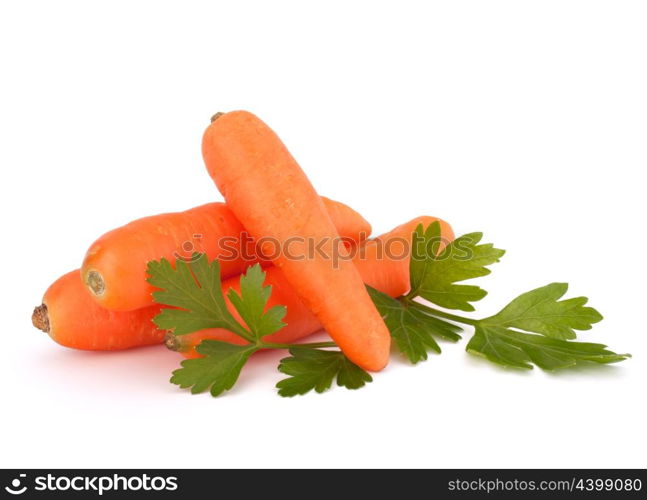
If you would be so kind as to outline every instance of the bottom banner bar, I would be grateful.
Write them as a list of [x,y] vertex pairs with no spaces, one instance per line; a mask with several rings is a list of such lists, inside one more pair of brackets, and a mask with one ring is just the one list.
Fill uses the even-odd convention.
[[510,470],[476,469],[404,470],[326,469],[322,470],[308,469],[295,470],[281,469],[220,470],[198,469],[164,470],[99,469],[77,470],[52,469],[48,470],[16,470],[0,470],[0,496],[30,498],[80,497],[114,498],[118,497],[145,498],[166,497],[189,498],[209,498],[245,496],[257,492],[263,495],[280,495],[281,499],[297,498],[303,499],[311,495],[330,495],[334,498],[356,495],[361,498],[371,495],[402,497],[402,496],[442,494],[449,497],[519,496],[528,493],[535,495],[603,498],[612,493],[644,498],[647,480],[645,469],[628,470],[601,469],[597,470],[533,469]]

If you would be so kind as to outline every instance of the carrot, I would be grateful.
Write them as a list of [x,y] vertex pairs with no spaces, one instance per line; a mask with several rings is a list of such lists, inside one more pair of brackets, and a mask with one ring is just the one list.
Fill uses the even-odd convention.
[[[389,331],[369,296],[354,264],[346,259],[336,262],[332,255],[346,256],[346,249],[339,241],[339,235],[324,206],[311,183],[279,138],[269,127],[253,114],[242,111],[214,115],[203,137],[202,152],[208,170],[231,210],[255,238],[273,237],[282,247],[291,241],[291,259],[283,252],[272,260],[282,271],[297,295],[314,314],[350,360],[362,368],[378,372],[388,363],[390,347]],[[309,251],[309,246],[320,249],[320,253]]]
[[151,319],[160,312],[160,305],[155,305],[128,312],[115,312],[103,308],[88,294],[82,281],[79,269],[66,274],[53,283],[46,292],[41,305],[35,308],[32,317],[33,325],[49,334],[52,339],[64,346],[77,349],[92,350],[115,350],[161,343],[166,332],[157,329]]
[[[151,319],[160,312],[161,306],[155,305],[131,311],[110,311],[99,306],[86,291],[80,277],[80,273],[77,269],[58,279],[46,292],[41,305],[35,308],[32,318],[33,324],[50,335],[56,342],[67,347],[90,350],[115,350],[160,343],[165,339],[165,332],[155,329]],[[366,283],[394,297],[407,293],[409,286],[408,258],[402,242],[409,240],[415,227],[421,222],[425,226],[438,219],[430,217],[419,217],[377,238],[364,242],[362,253],[358,252],[353,260]],[[287,306],[286,327],[266,339],[272,342],[292,342],[320,330],[321,324],[296,295],[283,275],[276,267],[266,269],[266,283],[272,286],[269,307],[280,304]],[[206,329],[184,336],[166,335],[166,344],[170,349],[179,351],[187,357],[199,357],[194,348],[204,339],[212,339],[241,344],[243,340],[238,336],[224,329]],[[223,281],[222,286],[224,293],[231,288],[239,290],[239,276]],[[454,239],[450,225],[441,220],[442,236],[447,240]],[[236,312],[224,294],[230,311],[237,316]],[[389,250],[393,258],[380,255]]]
[[[412,234],[418,224],[428,225],[437,220],[441,223],[441,237],[446,243],[455,237],[451,228],[445,221],[431,217],[423,216],[408,222],[379,237],[363,243],[361,252],[356,252],[353,261],[365,283],[393,297],[397,297],[406,294],[410,288],[409,271],[410,243]],[[286,326],[276,333],[266,337],[267,342],[290,343],[321,330],[322,326],[318,319],[313,315],[295,293],[281,271],[275,267],[271,267],[266,270],[266,284],[272,285],[272,293],[267,307],[278,305],[287,305],[287,313],[285,318]],[[241,344],[245,342],[242,338],[224,329],[207,329],[178,337],[170,333],[166,336],[166,346],[188,358],[201,357],[195,350],[202,340],[209,339]],[[222,287],[225,297],[230,287],[239,290],[239,278],[235,277],[224,281]],[[233,308],[226,298],[229,309],[235,313]]]
[[[241,273],[259,259],[254,252],[254,245],[245,245],[243,237],[245,230],[243,226],[224,203],[210,203],[182,212],[162,214],[139,219],[107,233],[94,242],[87,252],[81,270],[83,280],[98,303],[105,308],[118,311],[132,310],[153,305],[152,293],[153,287],[146,282],[146,267],[148,262],[164,257],[174,262],[176,257],[189,258],[194,251],[206,253],[209,259],[219,259],[223,278]],[[346,205],[323,198],[323,203],[341,234],[356,241],[370,234],[370,224],[359,214]]]

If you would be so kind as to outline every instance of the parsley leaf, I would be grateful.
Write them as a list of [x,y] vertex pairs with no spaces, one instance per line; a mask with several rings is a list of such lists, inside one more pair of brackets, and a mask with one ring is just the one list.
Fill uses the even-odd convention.
[[545,370],[550,371],[570,367],[584,361],[600,363],[610,363],[619,362],[631,356],[627,354],[617,354],[607,349],[603,344],[576,342],[520,332],[501,327],[484,324],[478,324],[475,329],[475,333],[467,346],[467,352],[482,356],[495,363],[508,367],[531,369],[534,364]]
[[589,330],[592,324],[599,321],[603,318],[594,308],[584,306],[589,299],[580,297],[559,301],[569,288],[566,283],[554,283],[524,293],[516,298],[495,315],[475,322],[475,332],[467,346],[468,352],[485,357],[491,361],[504,366],[530,369],[534,364],[545,370],[554,370],[573,366],[582,361],[609,363],[621,361],[627,358],[629,354],[617,354],[606,349],[606,345],[569,341],[576,338],[575,330]]
[[215,397],[227,390],[231,389],[237,380],[243,367],[251,355],[259,349],[253,344],[239,345],[213,340],[203,340],[197,348],[197,352],[205,357],[185,360],[181,364],[182,368],[174,371],[170,381],[182,388],[191,388],[191,392],[195,394],[210,389],[211,394]]
[[469,303],[480,300],[488,293],[478,286],[458,284],[455,283],[487,275],[491,272],[486,266],[496,263],[506,251],[494,248],[492,244],[479,244],[482,238],[482,233],[472,233],[462,236],[447,244],[443,250],[438,252],[441,243],[441,233],[440,224],[436,221],[429,225],[426,230],[420,224],[413,233],[412,255],[410,262],[411,290],[407,296],[411,298],[419,296],[442,307],[472,312],[475,308]]
[[281,360],[278,369],[291,377],[279,381],[276,386],[279,390],[279,395],[286,397],[304,394],[314,389],[317,393],[321,393],[330,388],[335,378],[338,386],[342,386],[351,389],[357,389],[372,381],[372,377],[365,371],[353,363],[340,351],[333,351],[292,347],[289,351],[291,356]]
[[367,287],[370,296],[384,320],[397,348],[410,362],[414,364],[427,359],[427,352],[432,351],[440,353],[441,349],[433,336],[441,337],[451,341],[457,341],[461,338],[458,332],[462,331],[461,327],[428,314],[424,305],[403,299],[395,299],[371,287]]
[[207,328],[224,328],[247,340],[249,344],[239,345],[213,340],[203,340],[196,349],[201,358],[185,360],[181,364],[181,368],[173,372],[171,382],[196,393],[209,389],[214,397],[233,387],[243,367],[253,353],[268,346],[261,341],[263,337],[276,332],[285,326],[282,320],[286,313],[286,307],[274,306],[265,311],[271,292],[271,286],[264,286],[265,274],[258,264],[251,267],[240,278],[240,293],[230,288],[228,296],[233,306],[246,324],[247,328],[237,321],[228,309],[222,290],[219,264],[216,259],[210,263],[205,255],[196,256],[189,262],[177,260],[175,270],[166,259],[148,263],[149,282],[161,290],[154,292],[154,299],[159,303],[182,309],[165,309],[153,319],[158,327],[170,330],[176,335],[182,335]]
[[286,313],[285,306],[274,306],[266,310],[272,287],[264,285],[265,273],[258,264],[250,267],[240,279],[239,292],[231,288],[226,295],[246,326],[238,322],[228,309],[221,287],[219,263],[215,260],[209,263],[206,256],[196,256],[189,262],[177,260],[175,270],[166,259],[148,264],[149,282],[160,289],[153,294],[156,302],[179,309],[164,309],[154,320],[158,327],[173,331],[178,336],[206,328],[225,328],[250,342],[242,346],[215,340],[203,340],[196,349],[202,358],[183,360],[180,368],[173,372],[171,382],[183,388],[191,388],[192,394],[209,390],[214,397],[232,388],[236,382],[244,366],[254,352],[264,348],[289,348],[292,356],[281,361],[279,370],[291,376],[277,384],[281,396],[292,396],[310,391],[322,392],[330,387],[335,379],[338,385],[354,390],[373,380],[370,375],[347,359],[341,351],[329,351],[317,349],[324,344],[327,348],[329,343],[308,344],[275,344],[262,342],[263,337],[274,333],[284,327],[283,319]]
[[279,330],[285,326],[282,320],[286,314],[286,306],[274,306],[265,312],[266,305],[271,293],[271,286],[264,286],[265,274],[258,263],[248,269],[245,275],[240,277],[240,293],[236,292],[233,288],[229,290],[228,297],[256,339],[262,338]]
[[519,329],[544,335],[548,337],[565,340],[577,338],[574,330],[588,330],[592,328],[592,324],[601,321],[602,317],[598,311],[585,305],[589,300],[585,297],[579,297],[558,301],[568,291],[568,283],[553,283],[546,286],[524,293],[513,300],[497,314],[480,321],[481,324]]
[[217,259],[209,263],[205,254],[193,258],[190,262],[177,259],[175,270],[168,260],[163,258],[159,261],[148,262],[148,282],[161,290],[153,292],[153,297],[157,303],[173,307],[164,309],[152,320],[159,328],[172,331],[176,335],[183,335],[207,328],[224,328],[252,342],[255,338],[237,322],[228,309],[222,293],[220,281],[220,267]]

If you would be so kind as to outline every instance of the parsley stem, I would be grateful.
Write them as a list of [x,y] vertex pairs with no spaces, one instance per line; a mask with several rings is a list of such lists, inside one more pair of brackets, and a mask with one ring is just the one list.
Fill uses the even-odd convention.
[[298,344],[282,343],[262,342],[262,348],[285,349],[289,349],[294,347],[305,348],[317,348],[338,347],[334,342],[329,341],[327,342],[303,343]]
[[432,315],[460,323],[474,326],[478,324],[479,320],[469,318],[449,313],[426,305],[419,302],[414,301],[406,295],[402,300],[417,307],[424,310]]
[[433,308],[428,307],[424,306],[434,315],[457,322],[474,326],[478,323],[478,320],[456,315],[449,313]]

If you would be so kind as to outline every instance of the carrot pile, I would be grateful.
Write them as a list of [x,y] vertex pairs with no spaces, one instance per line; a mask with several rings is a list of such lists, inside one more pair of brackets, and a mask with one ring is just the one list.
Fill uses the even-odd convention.
[[[266,271],[265,283],[273,288],[267,307],[286,305],[285,327],[266,338],[271,342],[293,342],[324,328],[348,359],[365,370],[380,371],[388,363],[391,339],[390,333],[366,289],[368,285],[392,297],[403,295],[409,290],[409,258],[390,259],[378,254],[380,243],[408,240],[418,224],[428,225],[437,218],[419,217],[377,238],[367,239],[371,226],[360,214],[344,204],[320,197],[306,175],[274,131],[253,114],[243,111],[216,114],[203,136],[202,151],[207,170],[225,201],[206,204],[182,212],[162,214],[138,219],[103,235],[90,246],[80,268],[61,277],[49,287],[32,317],[33,325],[46,332],[58,343],[69,348],[92,350],[116,350],[161,343],[189,358],[200,357],[195,348],[204,340],[217,340],[234,344],[245,343],[244,339],[222,328],[201,330],[182,336],[176,336],[155,326],[152,320],[164,307],[154,302],[155,289],[147,280],[147,262],[164,258],[171,262],[194,259],[196,253],[219,261],[224,295],[231,289],[239,291],[239,276],[250,266],[258,262]],[[451,227],[440,220],[443,238],[448,241],[454,238]],[[350,258],[349,251],[362,249],[363,258]],[[276,247],[290,249],[290,253],[274,251]],[[233,312],[232,304],[227,300],[227,307]]]

